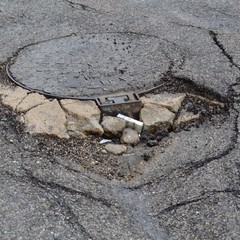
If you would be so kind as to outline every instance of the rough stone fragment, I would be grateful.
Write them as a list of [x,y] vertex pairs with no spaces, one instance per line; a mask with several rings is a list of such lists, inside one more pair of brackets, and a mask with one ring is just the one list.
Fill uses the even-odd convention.
[[184,110],[182,110],[178,118],[174,123],[174,128],[178,127],[180,124],[185,123],[198,119],[200,116],[199,114],[195,114],[191,112],[187,112]]
[[148,140],[147,143],[148,148],[149,147],[153,147],[158,145],[158,141],[156,140]]
[[109,116],[105,116],[101,124],[103,128],[104,131],[104,135],[109,136],[117,136],[115,137],[121,136],[122,133],[126,125],[126,122],[124,120],[114,117]]
[[123,145],[117,144],[107,144],[105,147],[105,148],[107,151],[116,155],[120,155],[126,152],[127,151],[127,147]]
[[170,111],[169,110],[158,105],[152,104],[145,104],[145,107],[141,110],[140,115],[140,119],[143,121],[144,125],[144,130],[151,132],[153,132],[157,130],[158,129],[162,129],[162,130],[171,128],[172,127],[175,116],[175,114]]
[[28,95],[23,99],[23,101],[17,106],[16,110],[20,112],[25,112],[37,106],[48,102],[48,101],[44,96],[37,93],[32,93]]
[[53,100],[52,102],[48,102],[42,105],[40,105],[30,110],[26,113],[24,117],[24,121],[26,128],[27,132],[31,133],[32,134],[38,133],[39,134],[47,134],[56,136],[60,138],[69,138],[65,125],[66,125],[67,121],[65,114],[65,113],[60,106],[57,100]]
[[130,128],[125,128],[127,129],[124,129],[121,139],[121,142],[124,143],[131,145],[136,145],[138,144],[140,140],[139,135],[136,131]]
[[149,104],[154,104],[159,105],[168,109],[173,112],[178,112],[184,99],[185,99],[186,95],[185,93],[173,94],[167,93],[163,93],[165,94],[160,94],[154,95],[152,94],[147,97],[143,97],[141,98],[142,102],[144,105]]
[[99,124],[101,112],[94,101],[87,101],[71,100],[67,99],[65,100],[61,100],[60,102],[67,115],[68,122],[67,123],[67,129],[69,132],[69,134],[76,136],[84,134],[91,134],[102,135],[104,131],[100,124]]
[[9,91],[9,93],[4,97],[3,95],[2,102],[3,104],[7,106],[8,106],[14,110],[16,109],[16,108],[23,100],[27,95],[28,93],[28,91],[20,87],[16,87],[13,91]]

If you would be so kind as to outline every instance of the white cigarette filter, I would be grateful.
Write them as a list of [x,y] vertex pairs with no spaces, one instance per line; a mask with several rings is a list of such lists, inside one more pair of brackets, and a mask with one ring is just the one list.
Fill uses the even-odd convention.
[[117,117],[122,119],[126,121],[127,125],[127,127],[131,128],[135,130],[140,134],[141,134],[143,127],[143,122],[139,121],[129,117],[122,114],[118,114]]

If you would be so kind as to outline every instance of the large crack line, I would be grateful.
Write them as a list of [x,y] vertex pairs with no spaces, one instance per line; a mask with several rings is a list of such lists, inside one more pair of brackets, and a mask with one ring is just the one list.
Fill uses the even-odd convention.
[[211,30],[209,30],[209,34],[213,40],[216,46],[220,49],[224,56],[228,59],[232,66],[234,66],[239,70],[240,70],[240,66],[236,63],[234,62],[233,58],[226,50],[223,45],[219,40],[218,38],[218,34],[215,32]]
[[[73,229],[78,230],[76,227],[77,226],[87,239],[92,239],[91,235],[90,235],[86,229],[79,221],[79,217],[75,214],[70,206],[63,199],[58,193],[56,197],[50,190],[44,188],[44,190],[48,192],[54,199],[54,203],[58,204],[65,212],[64,213],[65,216],[68,216],[68,220],[67,218],[66,221],[71,223]],[[52,202],[50,201],[52,200],[48,199],[49,202]]]
[[[44,185],[36,180],[33,181],[31,178],[31,180],[29,179],[32,184],[38,187],[46,192],[54,198],[54,201],[47,196],[45,196],[47,200],[51,203],[54,203],[60,206],[62,210],[62,214],[68,217],[64,220],[70,223],[73,229],[77,230],[81,229],[80,230],[84,235],[86,238],[87,239],[92,239],[91,235],[87,232],[86,228],[79,222],[79,220],[78,216],[74,213],[72,209],[63,199],[60,194],[59,194],[55,192],[55,195]],[[22,178],[26,178],[26,176],[17,176],[12,173],[4,171],[0,173],[8,176],[14,179],[23,182],[21,181],[27,182]],[[78,228],[75,227],[77,226]]]
[[94,196],[89,192],[84,191],[86,192],[79,191],[69,187],[63,186],[60,184],[52,182],[48,182],[43,180],[38,179],[37,177],[33,176],[33,174],[30,170],[26,169],[23,169],[27,175],[17,176],[12,173],[6,171],[2,172],[1,173],[9,176],[19,181],[26,182],[31,182],[31,183],[40,187],[44,189],[50,188],[53,189],[57,189],[68,193],[72,195],[80,195],[90,200],[98,202],[107,207],[111,207],[113,204],[105,199],[103,198],[99,198]]
[[[228,155],[236,148],[239,132],[238,123],[239,113],[236,109],[232,108],[236,111],[236,115],[233,121],[234,122],[233,131],[234,132],[232,137],[231,138],[230,143],[225,150],[215,156],[211,157],[195,162],[191,162],[191,161],[177,168],[171,169],[172,170],[168,172],[168,177],[172,174],[177,171],[181,171],[185,175],[189,175],[189,171],[192,175],[192,172],[197,170],[207,165],[212,162],[220,159]],[[139,185],[123,187],[126,189],[131,190],[137,190],[141,189],[146,186],[150,186],[153,184],[158,182],[167,177],[166,175],[163,175],[159,177],[144,183],[139,184]]]
[[173,21],[171,23],[182,27],[186,27],[199,29],[205,31],[206,29],[202,27],[190,24],[186,24],[180,23]]
[[[232,66],[234,66],[239,70],[240,70],[240,66],[234,61],[232,56],[227,52],[223,45],[219,40],[218,37],[218,33],[217,33],[212,30],[208,30],[208,31],[209,34],[212,39],[217,47],[221,50],[222,54],[228,59]],[[174,24],[185,27],[190,27],[198,29],[205,31],[208,29],[205,29],[201,27],[189,24],[182,24],[174,22],[173,22]]]
[[[84,235],[86,237],[89,239],[92,239],[91,235],[87,232],[86,228],[79,222],[79,217],[74,213],[72,209],[63,199],[60,195],[55,193],[55,195],[50,191],[47,189],[43,188],[46,192],[54,198],[54,203],[60,206],[63,211],[64,216],[66,216],[68,217],[65,221],[69,222],[75,230],[78,230],[78,227],[80,230]],[[52,200],[48,198],[48,201],[51,202],[52,202]]]
[[86,192],[79,191],[69,187],[64,186],[60,184],[52,182],[49,182],[41,180],[34,176],[32,172],[26,169],[25,170],[25,171],[27,175],[26,177],[32,182],[37,185],[39,185],[45,187],[49,187],[52,189],[59,189],[69,193],[72,195],[74,195],[78,194],[90,200],[98,202],[102,204],[107,207],[111,207],[112,205],[113,204],[103,198],[98,198],[93,196],[92,193],[88,192],[84,191]]
[[224,190],[216,190],[202,194],[204,196],[195,197],[191,199],[179,202],[166,208],[162,210],[158,213],[154,215],[151,216],[154,217],[158,217],[163,214],[166,214],[172,211],[176,210],[181,207],[183,207],[190,204],[199,202],[204,200],[214,195],[223,193],[224,194],[231,194],[235,196],[235,197],[239,197],[240,193],[240,190],[234,189],[226,189]]
[[50,159],[49,159],[52,163],[62,167],[68,171],[71,172],[76,173],[80,173],[89,180],[94,183],[99,185],[103,187],[105,187],[107,186],[103,183],[97,180],[92,177],[88,176],[88,174],[83,172],[83,170],[79,169],[79,165],[74,163],[71,163],[69,164],[65,161],[58,157],[54,157],[54,156]]

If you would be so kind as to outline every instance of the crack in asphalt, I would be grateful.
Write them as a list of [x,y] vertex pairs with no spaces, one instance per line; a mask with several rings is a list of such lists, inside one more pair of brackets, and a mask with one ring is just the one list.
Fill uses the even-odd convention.
[[[68,216],[68,220],[67,218],[66,221],[71,223],[73,229],[79,230],[75,227],[77,226],[83,234],[86,239],[93,239],[93,238],[83,225],[79,223],[79,218],[74,212],[72,209],[65,201],[61,200],[60,201],[61,197],[60,195],[56,197],[49,191],[47,192],[55,199],[55,203],[56,203],[63,209],[65,209],[65,212],[63,214],[66,216]],[[49,201],[51,201],[50,199]]]
[[[78,216],[74,213],[72,209],[64,200],[60,200],[61,198],[60,194],[54,195],[51,191],[52,189],[59,190],[69,193],[72,195],[81,195],[89,199],[100,203],[107,207],[111,207],[112,203],[102,198],[97,198],[93,196],[91,192],[82,192],[62,185],[57,183],[44,181],[35,177],[31,171],[25,169],[26,173],[26,176],[22,176],[20,180],[24,181],[28,180],[46,191],[54,198],[56,203],[64,210],[64,215],[68,217],[68,221],[72,224],[73,228],[77,226],[86,238],[92,238],[83,225],[80,224]],[[239,132],[238,125],[238,121],[239,113],[235,108],[236,114],[236,118],[234,121],[234,134],[226,150],[216,156],[204,159],[203,161],[196,162],[194,163],[190,162],[184,166],[180,168],[174,169],[168,176],[174,171],[182,170],[184,174],[185,173],[189,174],[189,170],[197,170],[213,161],[218,160],[227,155],[233,150],[235,149]],[[184,200],[180,202],[166,208],[162,210],[156,215],[154,217],[170,212],[179,208],[190,204],[199,202],[204,200],[215,194],[222,193],[230,193],[239,198],[240,190],[227,189],[222,191],[214,191],[206,193],[199,197],[195,197],[188,200]],[[217,38],[218,34],[212,31],[209,31],[209,34],[212,38],[214,42],[222,52],[231,64],[231,65],[237,67],[240,71],[240,68],[234,61],[232,56],[226,52],[224,47]],[[128,188],[126,189],[133,190],[138,189],[144,186],[149,185],[157,182],[150,181],[149,182],[141,185],[141,187]],[[32,43],[18,50],[20,51],[26,47],[37,44],[39,43]],[[60,38],[64,38],[62,37],[58,37],[56,38],[50,39],[39,42],[40,43]],[[78,171],[66,166],[63,166],[68,170],[79,172]],[[135,216],[135,220],[138,222],[141,214],[139,212],[139,216]],[[77,34],[73,33],[64,37],[68,37]],[[161,178],[165,178],[167,176],[161,176]],[[172,68],[168,69],[171,73]],[[65,0],[70,3],[72,1]],[[88,10],[87,8],[82,10]]]
[[224,47],[224,45],[219,41],[218,37],[218,33],[215,32],[211,30],[209,30],[209,34],[212,39],[217,47],[221,50],[222,54],[228,59],[232,66],[234,66],[239,70],[240,70],[240,66],[234,61],[232,56],[228,53]]
[[[202,161],[194,162],[190,162],[186,164],[187,168],[183,168],[185,167],[181,168],[184,169],[187,171],[192,169],[196,170],[203,167],[212,162],[216,160],[218,160],[226,156],[232,152],[236,147],[238,136],[238,121],[239,113],[237,113],[236,116],[236,118],[234,122],[234,130],[233,128],[234,133],[231,139],[231,141],[226,150],[222,152],[216,156],[211,157],[207,158]],[[180,168],[176,169],[179,170],[179,169]],[[189,165],[191,166],[188,166]]]
[[172,205],[166,208],[165,208],[158,213],[154,215],[150,215],[154,217],[158,217],[161,215],[166,214],[172,211],[174,211],[181,207],[183,207],[190,204],[200,202],[207,199],[212,196],[213,196],[217,194],[231,194],[236,197],[239,198],[240,194],[240,189],[227,189],[223,190],[216,190],[208,192],[201,194],[201,196],[190,198],[192,199],[184,200],[182,201]]
[[80,195],[92,201],[95,201],[107,207],[109,207],[113,206],[113,203],[110,202],[103,198],[98,198],[94,196],[89,192],[84,191],[86,192],[81,191],[68,187],[62,185],[57,183],[45,181],[37,178],[33,174],[29,169],[23,168],[23,171],[24,169],[26,175],[18,176],[6,171],[1,172],[1,174],[4,174],[23,182],[30,182],[34,184],[35,185],[40,186],[44,189],[45,189],[49,188],[63,191],[68,193],[72,195]]
[[[111,208],[114,204],[107,199],[94,197],[92,192],[84,192],[62,185],[62,183],[58,183],[58,179],[53,182],[43,180],[35,176],[33,172],[24,168],[26,176],[17,176],[12,173],[2,172],[3,173],[18,179],[20,181],[27,182],[34,185],[47,192],[49,195],[47,200],[56,204],[62,209],[62,213],[65,217],[65,221],[69,222],[73,228],[82,232],[85,239],[92,239],[92,237],[85,227],[80,223],[81,219],[74,211],[70,204],[61,197],[61,192],[65,192],[75,196],[79,195],[85,197],[90,201],[95,201],[109,208]],[[234,121],[233,134],[231,139],[225,150],[221,152],[216,156],[203,159],[197,162],[190,162],[165,174],[166,175],[159,176],[156,182],[156,179],[132,188],[124,188],[133,191],[148,185],[156,184],[159,179],[163,179],[167,178],[176,171],[181,171],[185,174],[191,174],[195,171],[199,171],[203,167],[212,162],[217,161],[231,153],[236,147],[239,134],[238,121],[239,113],[234,107],[233,109],[237,112]],[[203,201],[216,194],[232,194],[236,197],[240,198],[240,190],[232,189],[226,189],[224,190],[218,190],[206,192],[198,196],[192,197],[189,199],[183,196],[183,200],[161,210],[158,214],[150,217],[156,217],[176,210],[182,207]],[[134,203],[137,203],[138,199],[134,199],[132,204],[130,204],[130,200],[126,199],[120,206],[127,211],[129,210],[129,214],[134,213],[133,219],[139,222],[142,226],[150,224],[150,219],[145,215],[144,210],[140,208],[134,209]],[[220,41],[216,32],[199,27],[190,25],[183,25],[175,23],[180,26],[192,27],[207,31],[214,43],[226,58],[231,65],[231,67],[235,67],[240,71],[240,66],[235,62],[233,57],[229,54],[224,46]],[[71,11],[72,8],[82,11],[92,12],[95,13],[100,11],[87,5],[76,3],[71,0],[63,0]],[[65,170],[83,174],[80,169],[79,171],[70,165],[67,165],[53,159],[52,162],[65,168]],[[76,35],[76,33],[71,33],[73,34],[58,37],[34,43],[29,44],[19,49],[16,55],[25,48],[33,45],[57,39]],[[109,184],[103,184],[91,178],[87,174],[85,175],[90,181],[103,186],[110,191],[112,186],[109,180]],[[118,191],[120,189],[115,189],[115,196],[117,202],[121,203],[118,198],[121,194],[124,199],[124,192]],[[173,72],[174,65],[169,65],[169,72]],[[183,56],[183,63],[178,68],[183,68],[185,60],[185,56]],[[153,225],[153,229],[150,227],[150,232],[156,228],[155,231],[159,229],[158,227]],[[144,34],[132,32],[135,34],[144,35]],[[8,59],[13,60],[14,56]],[[240,164],[236,164],[239,169]],[[144,191],[140,193],[144,196]]]
[[[78,195],[83,196],[92,201],[92,200],[100,203],[109,208],[113,206],[117,209],[120,209],[117,204],[113,204],[108,202],[104,199],[97,198],[88,193],[82,192],[63,186],[59,184],[45,181],[41,180],[34,176],[32,172],[24,168],[26,175],[22,176],[18,176],[12,173],[5,171],[0,172],[0,174],[10,176],[10,177],[22,182],[27,182],[33,185],[38,187],[49,194],[54,200],[54,201],[46,196],[47,200],[51,203],[56,204],[61,207],[62,211],[61,213],[65,216],[65,221],[71,224],[72,228],[76,230],[80,229],[87,239],[91,240],[93,237],[89,234],[84,226],[79,222],[79,218],[58,192],[59,191],[63,191],[68,193],[71,195]],[[135,208],[135,204],[129,199],[121,192],[115,188],[113,192],[116,203],[121,204],[121,210],[126,214],[131,216],[134,220],[144,231],[148,236],[155,236],[154,239],[156,239],[156,236],[162,236],[161,239],[166,239],[164,232],[159,229],[154,228],[151,222],[151,216],[144,213],[143,209]],[[111,189],[111,186],[108,188]],[[135,200],[138,202],[138,199]]]
[[[164,175],[162,175],[158,177],[153,180],[149,181],[133,186],[128,186],[124,187],[124,188],[132,191],[141,189],[146,186],[150,186],[173,174],[177,171],[181,171],[183,175],[190,175],[194,172],[203,167],[214,161],[219,160],[224,157],[228,155],[235,149],[237,144],[238,144],[238,138],[240,133],[238,125],[238,119],[240,116],[240,114],[238,110],[232,106],[231,107],[235,112],[235,114],[233,122],[234,126],[233,127],[233,131],[234,133],[228,146],[226,150],[217,155],[212,157],[206,158],[197,162],[191,162],[191,161],[180,167],[172,169],[169,173],[168,171],[168,176]],[[232,85],[236,85],[239,80],[239,78],[237,78],[235,83],[229,86],[228,92],[230,93],[228,95],[230,99],[232,94],[230,90],[232,87]],[[187,81],[187,85],[191,86],[196,87],[194,83],[190,80],[186,79]],[[170,70],[168,73],[169,77],[173,75],[170,68]],[[196,86],[199,88],[198,91],[202,92],[202,90],[201,86]],[[216,96],[222,100],[220,95],[216,93]],[[224,102],[229,102],[229,99],[224,99]],[[221,45],[223,49],[224,49],[223,45]],[[240,70],[240,67],[237,68]],[[211,94],[215,94],[214,92]],[[231,65],[235,66],[234,64]],[[205,91],[203,92],[206,92],[206,88]]]
[[90,181],[95,183],[101,186],[106,187],[106,184],[103,183],[103,180],[102,182],[97,180],[92,177],[91,177],[87,174],[83,173],[84,169],[79,169],[79,165],[75,163],[69,163],[63,160],[58,157],[53,156],[53,157],[48,160],[53,163],[66,169],[67,171],[75,173],[80,173],[85,177],[89,179]]
[[190,24],[185,24],[173,21],[170,23],[183,27],[189,27],[199,29],[204,31],[208,30],[202,27]]
[[[84,4],[76,3],[70,0],[62,0],[70,4],[72,8],[85,11],[95,12],[99,12],[97,9],[90,7],[89,6]],[[81,8],[79,8],[75,6],[79,6]]]
[[155,177],[155,179],[135,186],[129,186],[125,187],[125,189],[134,190],[138,190],[144,188],[142,187],[150,186],[159,182],[163,179],[164,179],[170,176],[176,172],[177,170],[177,172],[181,171],[183,175],[190,175],[194,172],[207,165],[214,161],[220,160],[222,158],[226,156],[232,152],[235,148],[237,143],[238,134],[234,134],[234,140],[230,143],[228,148],[220,154],[216,156],[204,159],[204,160],[196,162],[189,162],[187,163],[183,166],[176,168],[170,170],[172,171],[169,171],[167,176],[165,175],[163,175],[159,177]]
[[[6,171],[2,172],[1,171],[1,175],[6,175],[18,181],[25,182],[29,179],[28,183],[30,183],[46,192],[51,196],[53,197],[54,201],[47,196],[45,196],[49,203],[58,205],[62,209],[61,213],[65,216],[64,220],[68,223],[70,223],[73,229],[78,230],[80,230],[87,239],[93,239],[86,229],[79,221],[79,217],[75,214],[70,206],[63,200],[62,196],[58,193],[55,192],[53,195],[52,190],[51,192],[52,188],[48,188],[49,186],[50,185],[42,181],[40,181],[33,177],[27,176],[18,176]],[[65,188],[61,188],[61,190],[66,191],[66,189]],[[72,192],[69,193],[72,195]],[[82,193],[78,193],[79,195]]]
[[234,117],[234,122],[233,131],[234,133],[229,144],[225,150],[215,156],[207,158],[204,159],[196,162],[192,162],[190,161],[185,164],[184,165],[177,168],[174,168],[169,171],[167,177],[166,175],[162,175],[158,177],[155,177],[155,179],[138,185],[132,186],[128,186],[124,187],[125,189],[132,190],[137,190],[141,189],[146,186],[150,186],[154,184],[155,183],[157,183],[163,179],[170,176],[176,172],[176,171],[180,171],[185,175],[190,175],[194,172],[214,161],[220,160],[222,158],[230,154],[236,147],[239,134],[238,121],[239,116],[239,112],[236,109],[232,108],[235,110],[236,114]]
[[65,221],[71,224],[72,228],[76,230],[80,230],[84,235],[87,239],[93,239],[89,232],[86,229],[79,221],[80,220],[78,216],[77,216],[69,205],[62,197],[60,194],[56,193],[53,194],[51,190],[53,189],[48,189],[40,186],[39,187],[46,191],[49,195],[53,197],[54,201],[54,203],[49,197],[48,200],[51,203],[57,204],[62,210],[62,212],[61,212],[65,217]]
[[51,182],[46,181],[39,179],[33,175],[33,173],[27,169],[24,169],[27,175],[26,177],[32,182],[38,185],[46,187],[50,187],[52,189],[59,189],[71,194],[74,195],[78,194],[90,200],[98,202],[107,207],[111,207],[113,204],[105,199],[103,198],[98,198],[93,196],[92,193],[85,191],[81,191],[68,187],[62,185],[57,183]]

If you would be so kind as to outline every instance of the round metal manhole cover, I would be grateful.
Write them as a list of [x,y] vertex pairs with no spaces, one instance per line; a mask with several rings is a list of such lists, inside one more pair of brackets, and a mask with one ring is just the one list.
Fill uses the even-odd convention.
[[169,54],[176,50],[174,45],[168,42],[163,41],[156,37],[131,33],[127,34],[117,33],[113,34],[107,33],[102,34],[90,34],[82,36],[77,35],[51,40],[28,46],[22,49],[9,65],[8,70],[11,77],[14,81],[27,88],[55,96],[68,97],[76,97],[82,99],[87,98],[93,98],[118,92],[135,91],[148,89],[153,87],[156,80],[156,73],[163,73],[167,71],[171,60]]

